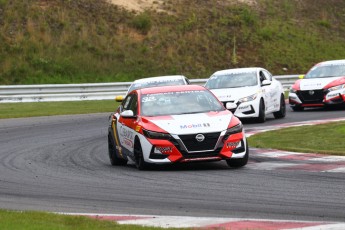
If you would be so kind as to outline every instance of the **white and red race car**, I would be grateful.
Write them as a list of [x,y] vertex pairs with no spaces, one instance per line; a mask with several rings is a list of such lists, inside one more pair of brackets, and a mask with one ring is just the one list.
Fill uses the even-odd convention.
[[269,71],[263,68],[255,67],[250,68],[240,68],[223,70],[215,72],[208,80],[205,85],[205,87],[212,91],[224,105],[229,104],[229,108],[234,114],[236,116],[241,119],[248,118],[254,118],[259,122],[265,122],[267,114],[273,113],[275,118],[284,118],[286,114],[286,110],[283,85],[275,79]]
[[333,61],[328,61],[322,62],[312,67],[307,74],[300,79],[296,81],[290,90],[289,97],[289,103],[291,107],[294,111],[302,111],[306,107],[321,107],[333,105],[345,105],[345,60],[335,60]]
[[202,86],[194,85],[183,85],[179,86],[168,86],[137,89],[130,92],[123,101],[115,113],[111,115],[108,136],[109,157],[112,165],[125,165],[130,160],[134,162],[137,168],[141,170],[145,169],[151,164],[164,164],[184,162],[209,161],[216,161],[225,160],[230,167],[241,167],[247,164],[249,154],[247,142],[242,124],[231,112],[224,108],[223,104],[208,90]]

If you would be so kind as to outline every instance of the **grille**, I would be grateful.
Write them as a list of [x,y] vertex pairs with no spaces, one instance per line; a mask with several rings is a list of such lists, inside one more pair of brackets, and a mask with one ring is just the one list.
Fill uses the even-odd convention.
[[213,150],[219,138],[220,134],[220,132],[215,132],[217,133],[203,133],[203,134],[205,137],[204,141],[200,142],[197,141],[195,137],[196,137],[197,134],[181,135],[179,135],[179,136],[181,140],[184,144],[188,151],[202,151]]
[[[324,94],[323,90],[307,90],[305,91],[300,91],[297,93],[299,97],[302,101],[302,103],[322,103],[324,98]],[[312,96],[310,93],[312,91],[315,93]]]
[[216,149],[215,151],[205,152],[189,153],[182,151],[181,152],[184,157],[188,159],[197,158],[210,157],[219,156],[219,154],[221,150],[221,148]]

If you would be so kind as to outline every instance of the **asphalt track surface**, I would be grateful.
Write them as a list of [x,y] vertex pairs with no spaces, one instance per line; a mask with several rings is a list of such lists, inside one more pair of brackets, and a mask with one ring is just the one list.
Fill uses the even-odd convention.
[[[291,170],[259,170],[248,166],[240,169],[231,169],[223,162],[187,164],[156,168],[149,171],[139,171],[132,165],[114,167],[110,165],[107,153],[107,138],[108,114],[80,115],[0,120],[0,209],[37,210],[60,212],[130,214],[191,216],[208,217],[257,218],[321,221],[345,221],[345,173],[332,173]],[[293,112],[288,108],[287,118],[276,120],[270,116],[264,125],[248,121],[244,122],[245,130],[252,130],[278,124],[329,118],[344,118],[345,110],[309,110],[302,112]],[[255,156],[250,156],[250,161],[256,161]]]

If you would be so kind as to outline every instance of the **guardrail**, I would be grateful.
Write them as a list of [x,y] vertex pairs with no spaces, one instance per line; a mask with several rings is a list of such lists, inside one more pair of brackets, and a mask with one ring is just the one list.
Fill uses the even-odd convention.
[[[0,86],[0,103],[29,102],[38,102],[61,101],[70,101],[93,100],[109,100],[113,99],[118,95],[125,95],[129,87],[132,82],[118,82],[116,83],[103,83],[81,84],[58,84],[36,85],[16,85]],[[298,77],[300,75],[282,75],[273,77],[280,81],[285,89],[289,89],[293,83]],[[205,84],[208,79],[190,79],[191,83],[201,85]]]

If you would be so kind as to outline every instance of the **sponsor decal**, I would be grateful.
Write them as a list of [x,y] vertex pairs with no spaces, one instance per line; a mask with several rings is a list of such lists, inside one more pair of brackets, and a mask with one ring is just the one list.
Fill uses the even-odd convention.
[[171,153],[172,151],[172,147],[167,146],[169,147],[161,147],[157,146],[156,148],[155,146],[155,152],[160,151],[158,152],[165,153]]
[[304,87],[309,87],[318,86],[318,87],[322,85],[321,83],[316,83],[312,84],[311,83],[307,84],[304,84]]
[[134,134],[133,134],[132,130],[126,128],[122,126],[120,129],[120,133],[119,134],[122,140],[122,144],[130,148],[131,148],[135,145],[133,145]]
[[199,123],[195,124],[181,125],[180,124],[180,129],[186,129],[197,128],[210,127],[212,126],[208,123]]
[[236,142],[228,142],[227,145],[228,148],[232,148],[237,147],[240,143],[240,141]]
[[337,93],[333,94],[328,94],[327,97],[336,97],[340,95]]
[[245,106],[240,106],[239,109],[242,110],[249,108],[249,105]]
[[136,132],[139,132],[141,128],[140,124],[139,126],[138,124],[135,128]]

